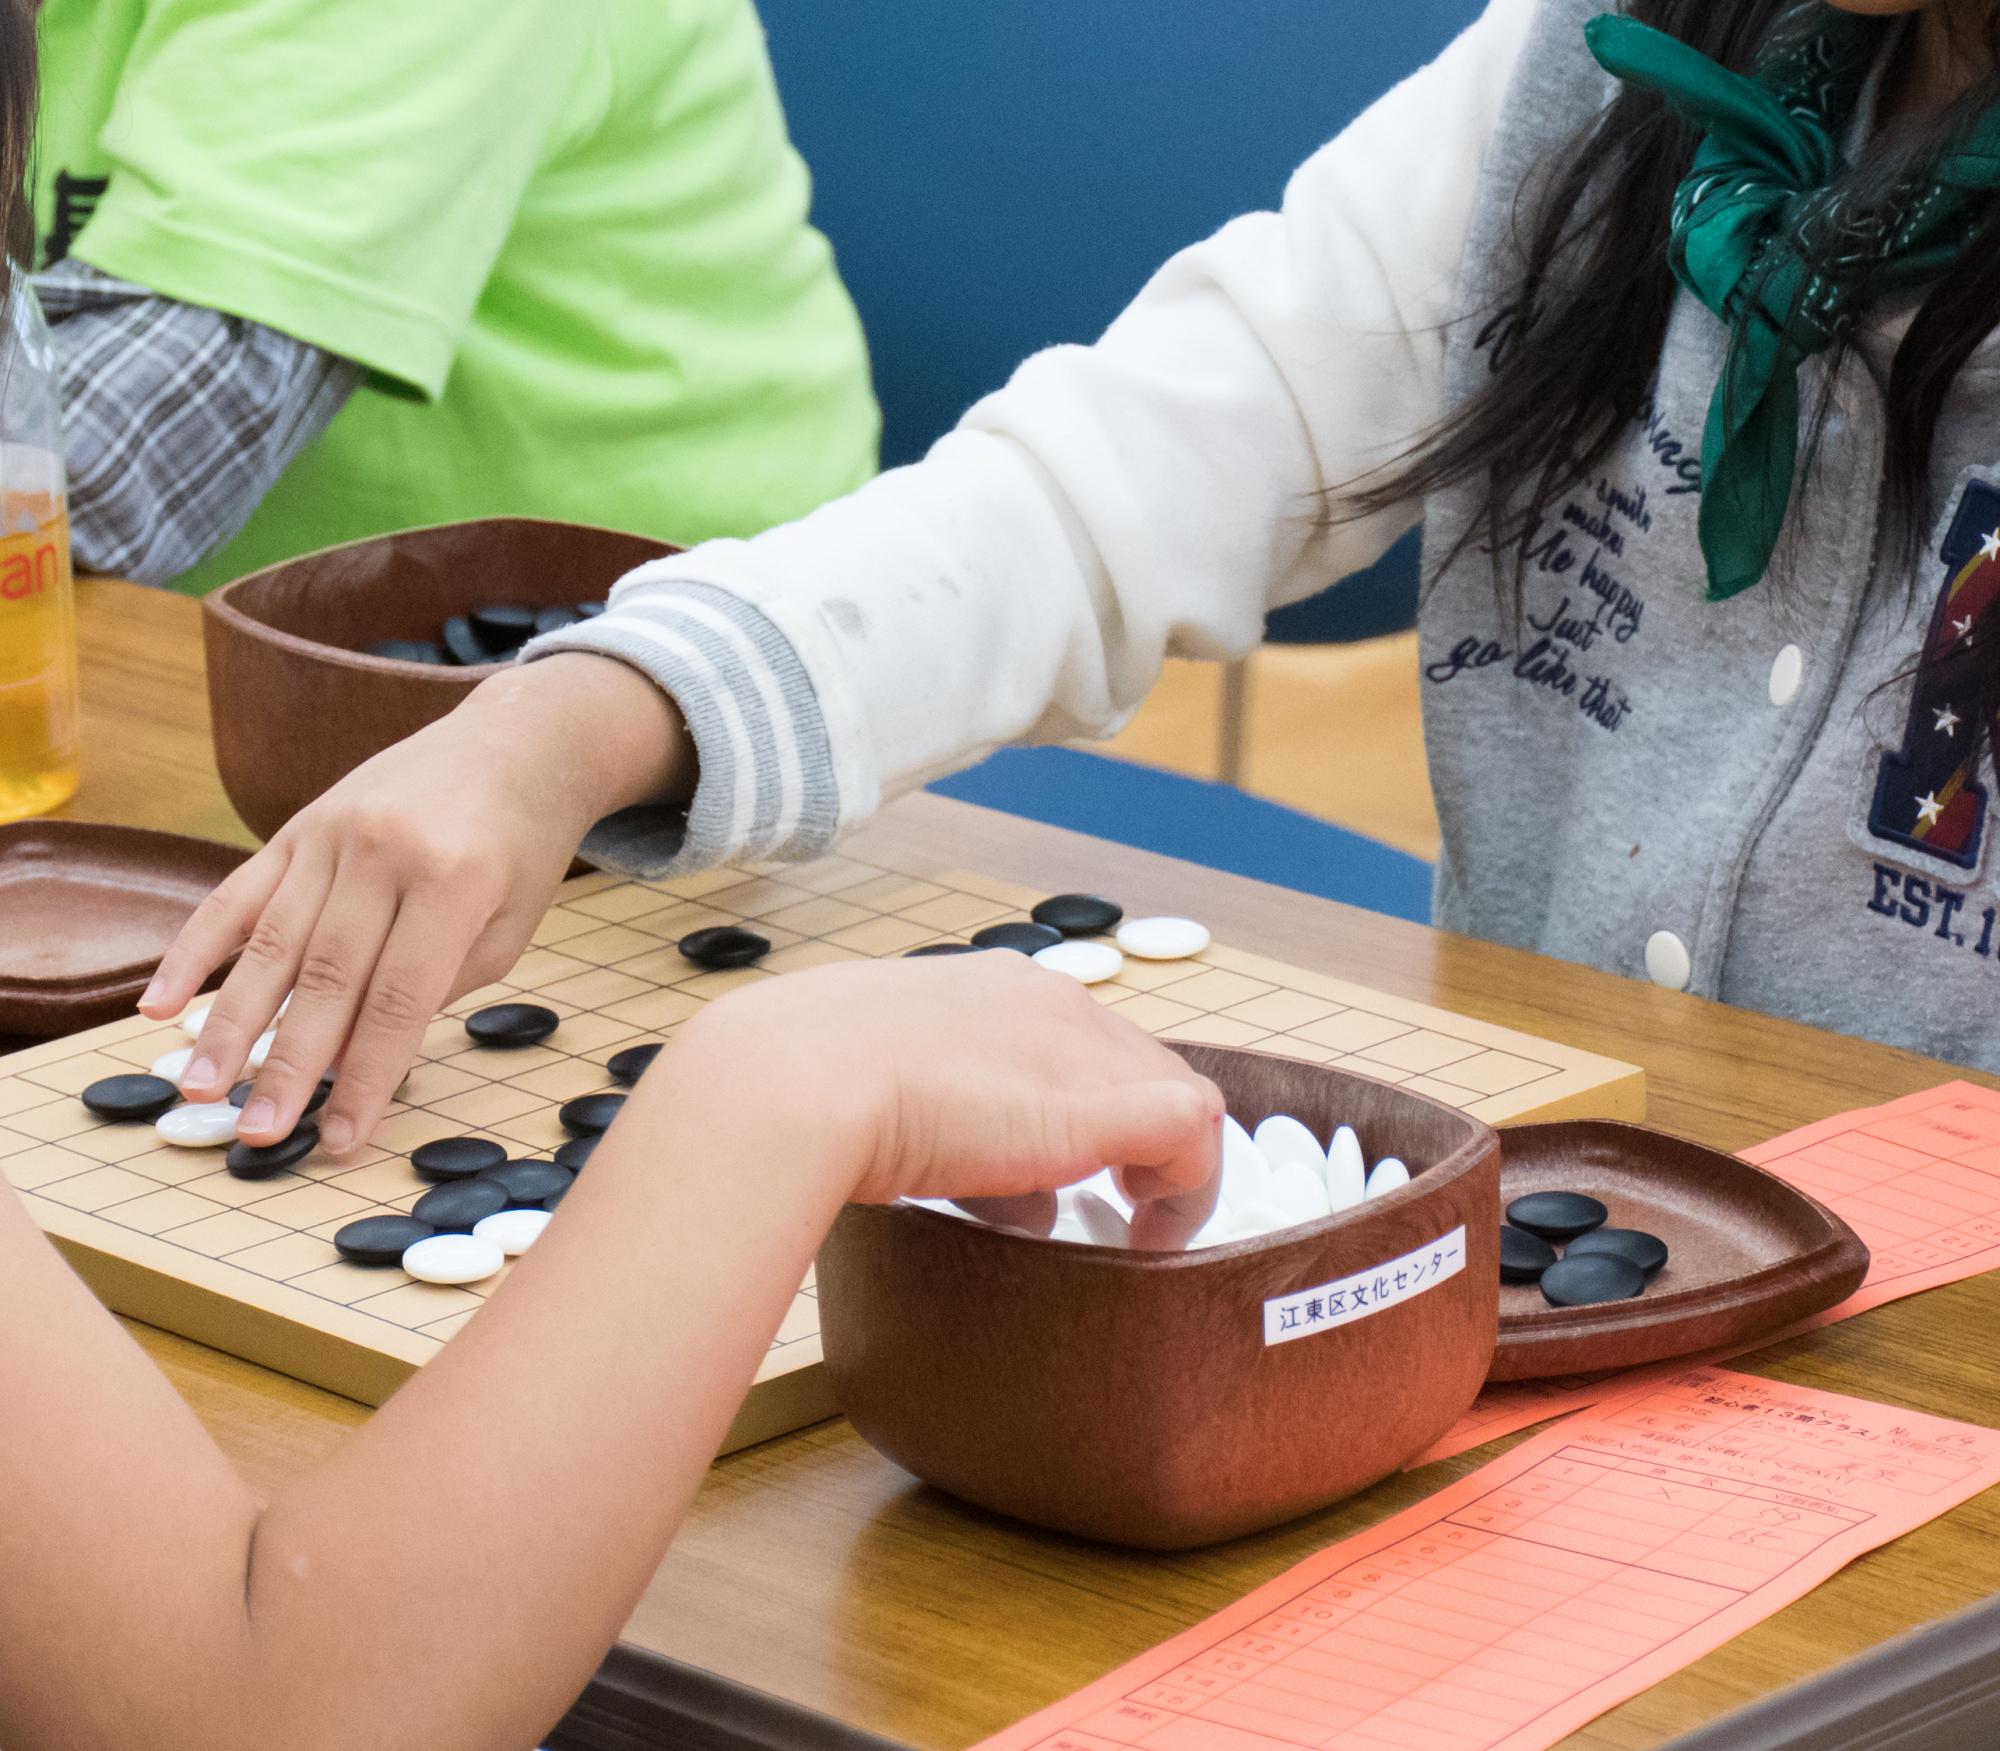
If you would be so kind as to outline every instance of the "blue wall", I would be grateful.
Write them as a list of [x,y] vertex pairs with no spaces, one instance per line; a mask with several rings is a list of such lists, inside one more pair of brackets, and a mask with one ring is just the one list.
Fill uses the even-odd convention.
[[885,413],[884,463],[910,461],[1030,352],[1051,342],[1093,339],[1166,257],[1240,212],[1277,203],[1288,173],[1386,87],[1436,53],[1480,8],[1474,0],[760,0],[794,137],[816,176],[815,220],[830,236],[870,332]]

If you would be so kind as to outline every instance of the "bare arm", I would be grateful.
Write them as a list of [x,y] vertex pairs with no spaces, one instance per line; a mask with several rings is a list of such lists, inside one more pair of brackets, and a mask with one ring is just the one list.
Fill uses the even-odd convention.
[[0,1740],[10,1751],[414,1749],[520,1751],[578,1693],[656,1566],[829,1220],[847,1197],[1022,1191],[1082,1177],[1108,1159],[1154,1169],[1138,1192],[1183,1189],[1214,1172],[1220,1100],[1174,1056],[1064,980],[1003,952],[941,963],[839,968],[792,976],[715,1006],[660,1056],[551,1226],[475,1321],[331,1459],[281,1492],[263,1513],[168,1386],[69,1273],[10,1196],[0,1201],[0,1671]]

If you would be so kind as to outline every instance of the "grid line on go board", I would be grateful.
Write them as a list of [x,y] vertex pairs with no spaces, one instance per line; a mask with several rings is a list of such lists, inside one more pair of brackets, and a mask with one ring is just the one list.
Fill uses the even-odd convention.
[[[610,1086],[604,1060],[627,1044],[668,1039],[713,997],[786,971],[833,961],[897,954],[1023,914],[1040,894],[990,877],[836,855],[805,867],[765,864],[652,883],[592,874],[563,887],[505,978],[450,1005],[425,1032],[419,1058],[367,1150],[343,1163],[312,1157],[266,1182],[235,1181],[216,1152],[161,1146],[148,1127],[105,1125],[74,1099],[96,1076],[143,1068],[184,1041],[177,1027],[134,1019],[0,1062],[0,1174],[47,1208],[76,1213],[115,1230],[230,1270],[402,1335],[437,1343],[453,1334],[504,1276],[464,1290],[416,1284],[394,1268],[369,1270],[338,1259],[330,1238],[349,1219],[409,1207],[426,1188],[407,1163],[410,1150],[438,1136],[486,1136],[514,1154],[549,1152],[567,1138],[554,1116],[562,1101]],[[1218,945],[1183,963],[1128,962],[1118,978],[1092,994],[1166,1036],[1254,1047],[1354,1069],[1480,1112],[1564,1073],[1535,1041]],[[471,1009],[515,998],[547,1004],[563,1022],[542,1045],[504,1053],[474,1046],[462,1029]],[[690,966],[674,946],[689,930],[745,921],[772,940],[772,953],[752,967],[712,973]],[[780,1330],[772,1351],[817,1344],[810,1280]]]

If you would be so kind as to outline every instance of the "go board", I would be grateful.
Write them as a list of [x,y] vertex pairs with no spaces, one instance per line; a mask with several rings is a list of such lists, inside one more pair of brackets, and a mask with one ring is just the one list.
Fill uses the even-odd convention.
[[[987,878],[835,856],[807,866],[768,865],[648,883],[590,874],[565,885],[507,979],[461,998],[426,1031],[419,1058],[367,1150],[341,1163],[316,1154],[269,1180],[239,1181],[224,1171],[223,1151],[165,1147],[149,1125],[111,1125],[87,1112],[77,1095],[98,1077],[143,1068],[185,1040],[177,1027],[134,1017],[0,1059],[0,1171],[99,1296],[115,1310],[365,1402],[378,1403],[468,1321],[504,1274],[470,1287],[442,1287],[340,1259],[330,1237],[352,1219],[407,1209],[424,1190],[408,1154],[434,1138],[490,1137],[516,1156],[548,1154],[566,1139],[556,1111],[566,1100],[612,1086],[603,1064],[625,1046],[668,1038],[709,1000],[737,987],[836,960],[894,955],[1022,914],[1041,894]],[[1579,1115],[1635,1118],[1643,1112],[1643,1074],[1637,1068],[1215,944],[1186,962],[1134,961],[1092,994],[1162,1036],[1253,1048],[1337,1065],[1433,1095],[1491,1122]],[[725,1452],[831,1415],[810,1276],[786,1315],[724,1448]],[[474,1009],[518,997],[552,1008],[562,1021],[543,1045],[506,1051],[474,1046],[461,1020]],[[702,972],[673,946],[689,931],[749,922],[774,948],[754,967]]]

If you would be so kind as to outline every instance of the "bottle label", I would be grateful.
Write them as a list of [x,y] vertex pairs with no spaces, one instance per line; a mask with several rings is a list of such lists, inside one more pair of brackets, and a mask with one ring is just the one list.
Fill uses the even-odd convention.
[[27,603],[37,599],[54,600],[68,574],[68,535],[66,519],[59,514],[30,531],[8,534],[0,538],[0,604]]

